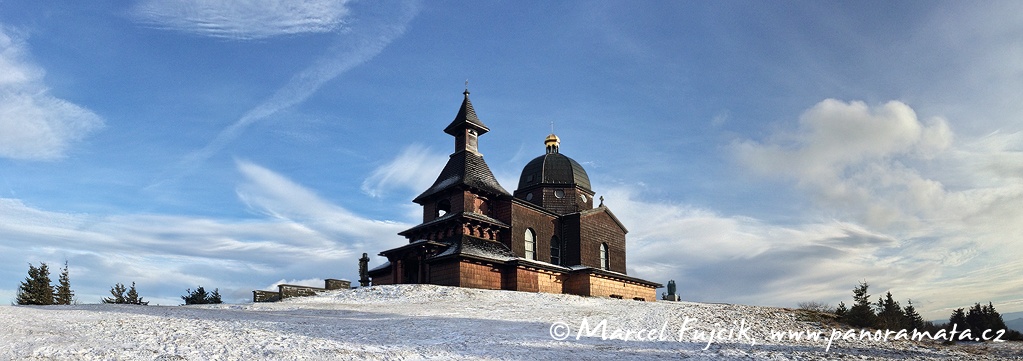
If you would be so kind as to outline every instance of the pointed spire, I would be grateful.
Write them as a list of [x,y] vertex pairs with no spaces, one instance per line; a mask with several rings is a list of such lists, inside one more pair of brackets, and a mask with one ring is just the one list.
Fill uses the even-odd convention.
[[457,136],[461,133],[460,129],[467,127],[474,128],[479,136],[489,131],[489,128],[481,122],[477,116],[475,111],[469,98],[469,92],[467,89],[463,92],[464,98],[460,108],[455,118],[444,130],[445,133]]

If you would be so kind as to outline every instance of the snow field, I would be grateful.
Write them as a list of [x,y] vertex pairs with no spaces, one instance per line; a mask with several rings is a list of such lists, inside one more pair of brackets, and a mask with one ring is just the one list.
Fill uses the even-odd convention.
[[[832,328],[804,321],[792,310],[755,306],[677,302],[648,302],[424,285],[392,285],[331,292],[318,296],[291,299],[278,303],[190,306],[152,306],[94,305],[31,307],[0,307],[0,359],[53,360],[217,360],[267,359],[310,360],[377,360],[464,359],[499,360],[592,359],[638,360],[659,359],[754,359],[777,360],[848,359],[988,359],[1023,358],[1023,348],[1018,343],[942,345],[934,342],[837,340],[824,352]],[[823,331],[824,340],[771,340],[771,331]],[[604,320],[606,335],[617,339],[602,339],[597,330],[592,336],[578,335],[584,318],[592,331]],[[559,340],[551,336],[555,322],[567,327],[567,338]],[[719,337],[708,345],[706,334],[715,328]],[[746,337],[737,337],[744,325]]]

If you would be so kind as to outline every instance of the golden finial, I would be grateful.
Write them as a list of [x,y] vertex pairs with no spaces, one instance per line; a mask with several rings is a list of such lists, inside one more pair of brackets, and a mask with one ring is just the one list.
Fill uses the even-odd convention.
[[558,149],[560,145],[560,138],[556,136],[556,135],[552,133],[546,137],[544,142],[548,153],[558,153]]

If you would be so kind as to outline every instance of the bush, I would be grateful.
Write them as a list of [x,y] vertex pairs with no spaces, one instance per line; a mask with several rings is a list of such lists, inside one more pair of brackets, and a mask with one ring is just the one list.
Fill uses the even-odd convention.
[[804,310],[808,311],[826,313],[834,313],[834,309],[829,304],[821,302],[815,301],[807,301],[798,303],[797,305],[800,310]]

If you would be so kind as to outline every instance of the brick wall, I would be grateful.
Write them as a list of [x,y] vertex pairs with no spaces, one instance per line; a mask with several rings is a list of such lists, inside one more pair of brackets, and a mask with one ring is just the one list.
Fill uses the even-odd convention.
[[440,262],[430,264],[430,276],[429,283],[438,285],[453,286],[458,286],[460,281],[459,268],[459,262],[456,260],[452,260],[448,261]]
[[506,269],[504,272],[504,289],[511,290],[529,292],[562,293],[562,284],[565,277],[562,273],[549,271],[530,267],[519,266],[514,269]]
[[572,275],[566,280],[564,285],[566,293],[598,297],[612,297],[626,299],[640,299],[651,302],[656,301],[656,289],[649,287],[624,281],[598,275],[586,273],[578,273]]
[[502,289],[502,277],[501,272],[492,265],[482,264],[465,260],[459,262],[459,275],[460,277],[459,286],[466,287],[486,289]]

